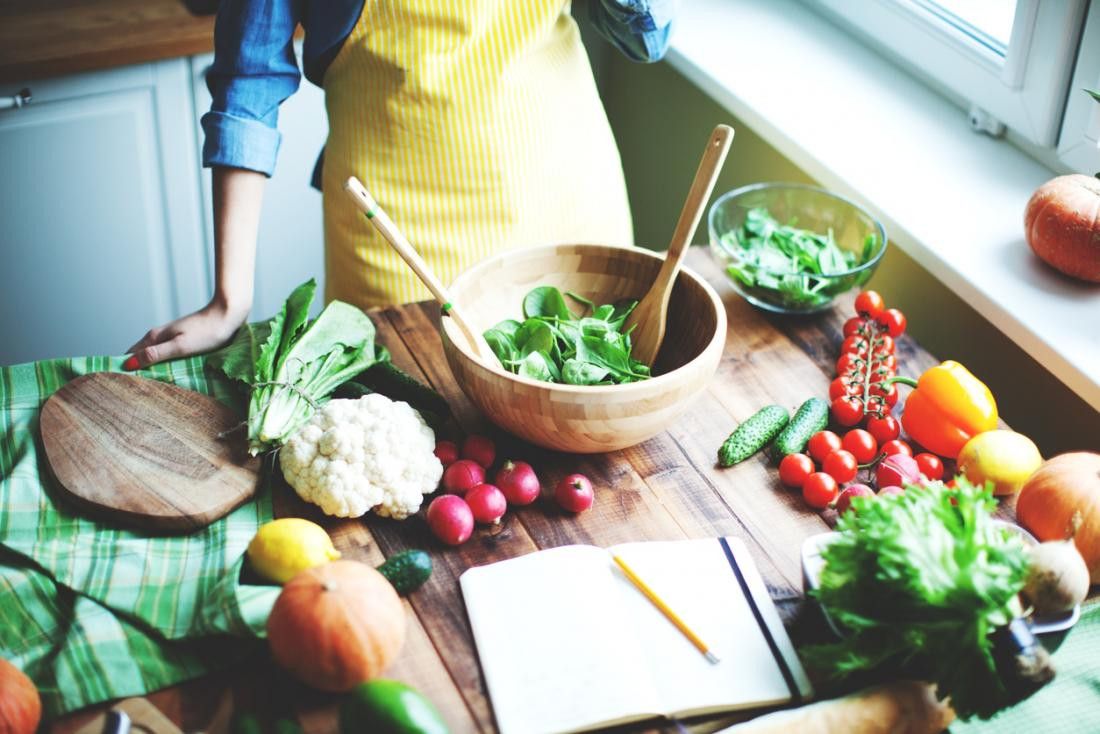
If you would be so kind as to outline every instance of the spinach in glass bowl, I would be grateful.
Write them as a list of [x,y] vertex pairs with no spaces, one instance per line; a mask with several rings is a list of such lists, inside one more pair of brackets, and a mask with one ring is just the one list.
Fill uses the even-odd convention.
[[712,248],[723,264],[735,290],[756,306],[769,310],[787,313],[812,313],[829,307],[837,295],[867,283],[885,250],[885,232],[877,220],[847,200],[820,189],[794,184],[758,184],[728,193],[715,202],[708,216]]

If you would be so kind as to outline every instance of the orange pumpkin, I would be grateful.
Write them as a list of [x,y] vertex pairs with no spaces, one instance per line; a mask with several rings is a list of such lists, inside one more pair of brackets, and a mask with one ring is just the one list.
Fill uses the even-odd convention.
[[18,668],[0,657],[0,734],[34,734],[41,718],[41,703],[37,689],[31,680]]
[[1100,179],[1080,174],[1071,174],[1057,177],[1045,183],[1037,189],[1029,201],[1025,213],[1025,233],[1028,244],[1038,256],[1053,267],[1070,276],[1087,281],[1100,282]]
[[1100,583],[1100,454],[1088,452],[1074,452],[1056,456],[1046,462],[1029,478],[1020,491],[1016,508],[1017,521],[1042,541],[1065,539],[1069,531],[1074,513],[1080,511],[1083,521],[1073,539],[1089,569],[1091,584]]
[[308,685],[321,690],[343,692],[378,675],[393,661],[403,644],[405,636],[405,610],[393,586],[376,570],[360,562],[340,560],[301,571],[285,584],[273,607],[267,623],[267,632],[272,654],[277,663]]

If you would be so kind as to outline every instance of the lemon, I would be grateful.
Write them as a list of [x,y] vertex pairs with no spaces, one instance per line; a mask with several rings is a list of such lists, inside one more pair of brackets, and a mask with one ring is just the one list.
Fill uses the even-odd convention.
[[287,582],[300,571],[337,559],[341,554],[334,547],[330,538],[323,528],[313,522],[299,518],[284,518],[269,522],[260,527],[248,546],[247,556],[254,569],[263,577],[281,584]]
[[972,482],[980,486],[986,482],[993,482],[995,495],[1005,495],[1017,493],[1029,477],[1039,468],[1043,460],[1035,443],[1025,435],[1009,430],[992,430],[975,435],[964,446],[957,458],[958,470]]

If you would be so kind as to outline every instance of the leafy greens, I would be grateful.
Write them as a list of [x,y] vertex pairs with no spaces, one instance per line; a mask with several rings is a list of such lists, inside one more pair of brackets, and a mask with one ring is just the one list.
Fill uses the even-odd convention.
[[339,301],[330,302],[314,322],[308,321],[308,312],[316,291],[316,282],[312,278],[295,289],[274,317],[267,321],[242,326],[231,343],[210,357],[209,363],[229,377],[249,385],[250,396],[247,426],[249,453],[255,455],[278,448],[311,417],[314,411],[339,386],[374,364],[385,351],[376,351],[374,326],[369,317],[359,309]]
[[649,378],[651,369],[643,363],[630,357],[631,346],[630,333],[621,331],[625,320],[637,304],[637,300],[621,300],[613,304],[598,305],[574,292],[565,294],[585,307],[583,315],[577,316],[569,308],[561,291],[551,286],[540,286],[530,291],[522,302],[524,321],[505,320],[486,331],[484,337],[504,368],[514,373],[540,381],[580,385],[601,385],[631,382]]
[[807,662],[841,679],[860,671],[911,676],[935,682],[939,698],[949,697],[959,717],[987,717],[1022,697],[1010,673],[998,665],[997,630],[1013,621],[1020,609],[1016,597],[1024,582],[1029,564],[1021,536],[993,523],[991,513],[997,506],[989,488],[977,488],[960,476],[956,490],[939,483],[909,487],[902,495],[854,500],[854,510],[839,516],[837,538],[822,551],[825,562],[819,587],[813,594],[846,636],[839,642],[805,649]]
[[721,236],[720,245],[734,260],[727,266],[727,274],[747,288],[768,291],[768,300],[792,308],[810,308],[827,304],[837,294],[864,283],[871,275],[869,270],[856,273],[849,272],[872,260],[878,249],[878,237],[870,233],[864,240],[860,255],[840,247],[835,241],[832,230],[822,234],[795,227],[793,223],[781,224],[762,206],[748,211],[740,228]]

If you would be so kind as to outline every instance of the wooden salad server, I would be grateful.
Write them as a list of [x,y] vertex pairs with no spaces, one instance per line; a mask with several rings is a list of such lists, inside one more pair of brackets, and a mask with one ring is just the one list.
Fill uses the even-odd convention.
[[734,130],[728,125],[718,125],[710,136],[685,203],[661,268],[649,290],[628,317],[623,328],[624,332],[633,327],[631,356],[649,366],[653,364],[665,336],[668,304],[675,280],[695,230],[700,220],[734,136]]
[[428,265],[357,178],[349,177],[344,186],[346,192],[368,219],[412,269],[440,304],[444,314],[452,318],[466,339],[471,352],[482,364],[496,371],[500,371],[499,361],[480,332],[474,329],[451,300],[446,289]]

